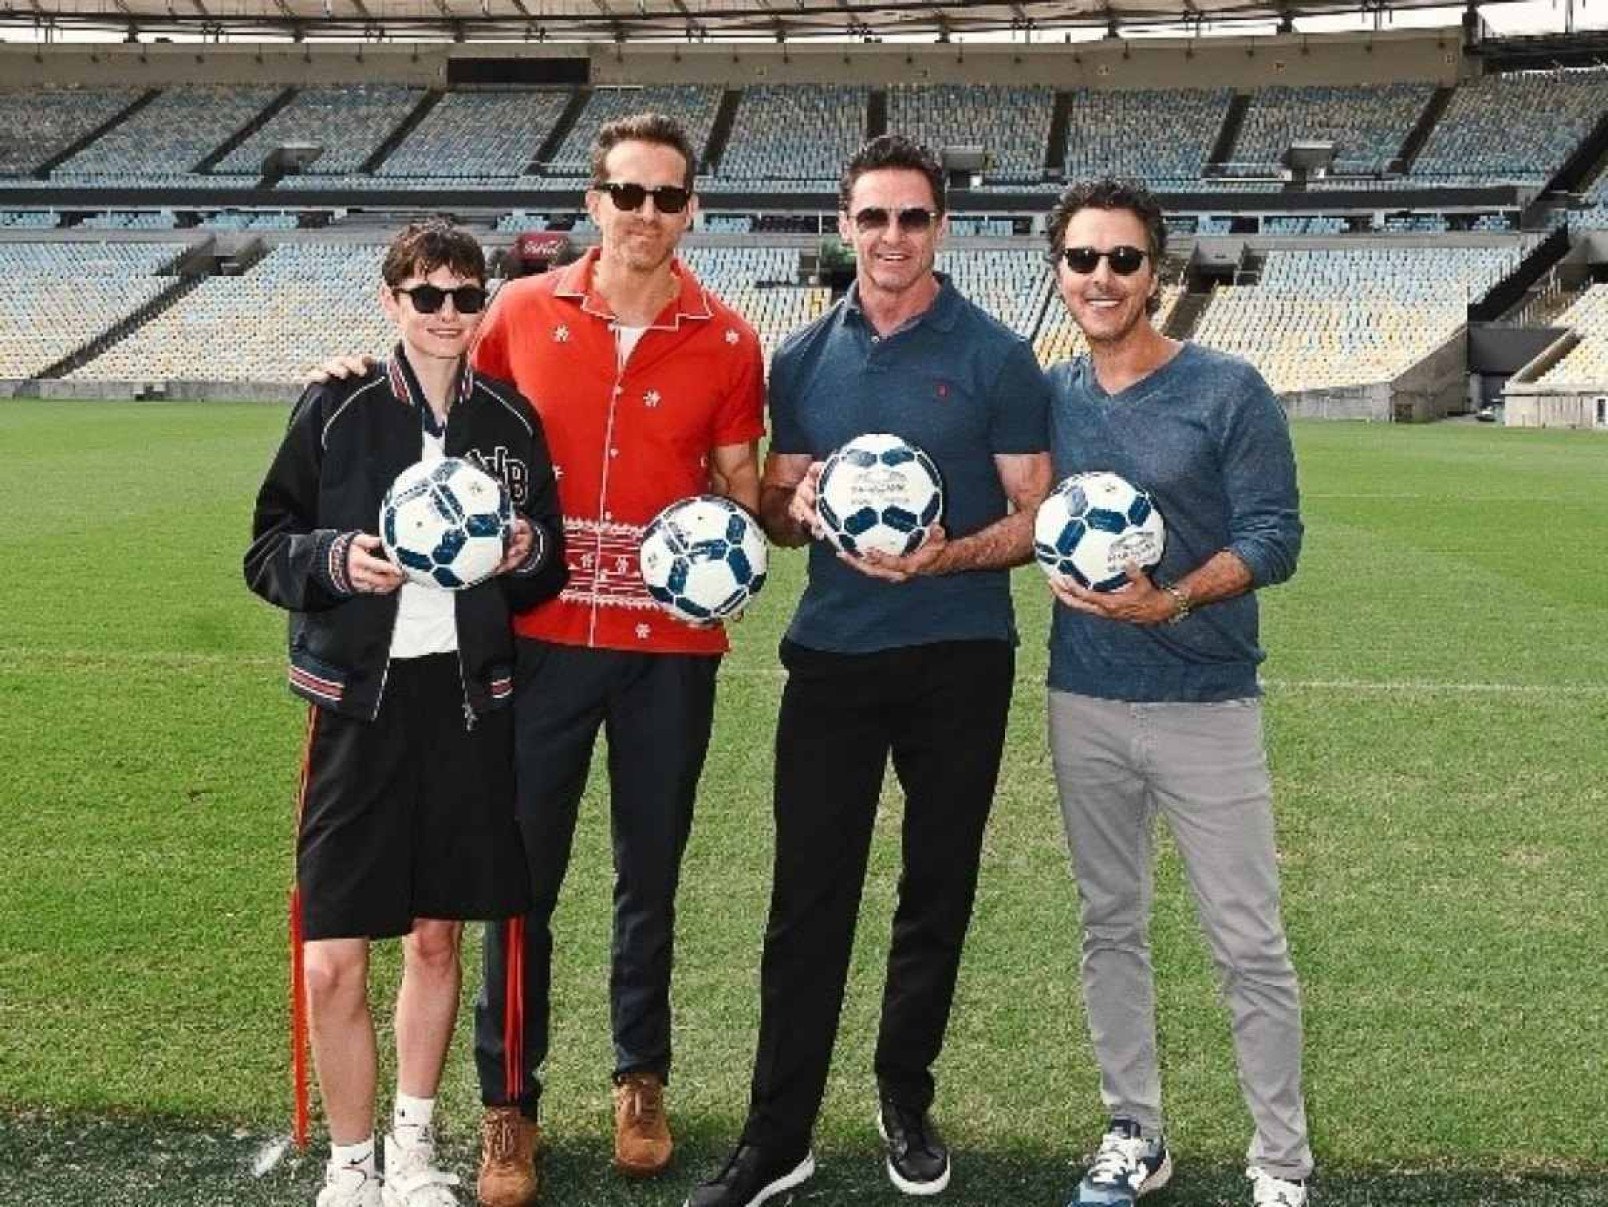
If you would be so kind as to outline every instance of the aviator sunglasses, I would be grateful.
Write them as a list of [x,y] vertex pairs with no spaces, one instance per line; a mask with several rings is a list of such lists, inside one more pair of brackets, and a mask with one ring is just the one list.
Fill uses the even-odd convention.
[[441,309],[446,299],[450,296],[457,312],[462,315],[476,314],[482,311],[488,298],[487,290],[477,285],[462,285],[449,290],[428,284],[421,284],[407,288],[398,287],[393,289],[394,294],[408,296],[415,310],[422,314],[435,314]]
[[691,197],[691,191],[680,186],[664,185],[651,188],[635,183],[615,182],[604,182],[594,186],[599,190],[607,193],[617,208],[624,211],[636,211],[641,209],[646,199],[651,197],[658,212],[666,214],[678,214],[685,210]]
[[1119,245],[1105,251],[1086,246],[1066,248],[1051,259],[1062,259],[1075,274],[1090,274],[1096,270],[1101,259],[1106,259],[1112,272],[1119,276],[1129,276],[1140,269],[1148,255],[1146,251],[1130,245]]
[[910,207],[891,210],[884,207],[865,207],[851,215],[857,231],[867,233],[885,228],[892,217],[901,232],[913,234],[923,232],[930,228],[935,218],[934,212],[924,207]]

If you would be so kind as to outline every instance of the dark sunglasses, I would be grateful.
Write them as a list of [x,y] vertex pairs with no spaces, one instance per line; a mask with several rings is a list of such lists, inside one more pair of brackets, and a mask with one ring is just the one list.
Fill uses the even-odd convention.
[[924,207],[909,207],[891,211],[884,207],[866,207],[853,214],[852,219],[859,233],[868,233],[886,228],[890,220],[890,212],[900,231],[906,233],[919,233],[928,230],[932,225],[936,216],[933,211]]
[[434,314],[440,310],[447,298],[451,296],[456,312],[462,315],[481,313],[486,304],[489,293],[483,287],[475,285],[463,285],[447,290],[428,284],[422,284],[407,288],[393,288],[393,294],[408,296],[415,310],[422,314]]
[[1147,251],[1128,245],[1120,245],[1104,251],[1089,247],[1077,247],[1065,248],[1056,258],[1062,259],[1072,271],[1079,274],[1090,274],[1096,270],[1101,259],[1106,259],[1112,272],[1119,276],[1128,276],[1139,270],[1148,255]]
[[691,191],[683,187],[666,185],[650,188],[635,183],[605,182],[594,186],[599,190],[607,193],[617,208],[627,212],[641,209],[646,199],[651,197],[658,212],[666,214],[679,214],[685,210],[691,197]]

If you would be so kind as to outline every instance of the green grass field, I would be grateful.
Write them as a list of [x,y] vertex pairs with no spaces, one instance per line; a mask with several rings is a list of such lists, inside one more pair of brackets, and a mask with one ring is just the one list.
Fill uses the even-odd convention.
[[[1309,1100],[1324,1203],[1608,1204],[1608,506],[1608,441],[1587,434],[1309,424],[1297,427],[1309,540],[1297,578],[1263,597],[1269,736],[1277,784],[1287,923],[1307,996]],[[280,407],[5,402],[0,412],[0,810],[10,860],[0,883],[0,1202],[310,1204],[319,1150],[252,1177],[252,1158],[287,1122],[285,915],[302,710],[282,686],[283,617],[249,595],[239,575],[252,495],[285,420]],[[558,922],[554,1050],[545,1102],[551,1203],[675,1204],[730,1144],[741,1122],[756,1023],[757,958],[768,891],[770,741],[781,680],[773,652],[800,584],[802,558],[782,554],[770,590],[736,631],[681,898],[673,1118],[683,1145],[675,1170],[658,1184],[629,1188],[608,1174],[606,978],[610,881],[600,775],[589,796]],[[1047,594],[1032,568],[1016,578],[1024,644],[1009,750],[940,1086],[938,1117],[958,1152],[951,1204],[1058,1203],[1102,1122],[1078,995],[1076,906],[1058,826],[1042,722]],[[1171,1133],[1181,1175],[1160,1204],[1240,1203],[1236,1166],[1248,1137],[1221,1009],[1175,861],[1164,847],[1154,931]],[[832,1081],[818,1137],[823,1172],[800,1202],[894,1203],[877,1161],[870,1062],[897,868],[898,795],[886,795]],[[477,1096],[461,1042],[443,1090],[447,1134],[468,1174]]]

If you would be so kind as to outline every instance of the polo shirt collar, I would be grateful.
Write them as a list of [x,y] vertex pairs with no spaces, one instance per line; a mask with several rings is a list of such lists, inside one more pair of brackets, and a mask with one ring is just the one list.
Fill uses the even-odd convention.
[[[423,428],[433,436],[440,437],[445,430],[444,425],[437,422],[433,411],[412,367],[408,362],[403,345],[398,341],[391,358],[384,364],[387,379],[393,398],[416,411]],[[474,389],[474,374],[466,359],[460,358],[455,386],[452,392],[454,408],[468,401]]]
[[[935,272],[935,276],[939,283],[939,290],[931,306],[905,323],[900,330],[926,324],[943,333],[951,332],[959,319],[962,299],[947,273]],[[866,322],[859,295],[857,279],[849,288],[845,296],[846,311],[857,315],[862,322]]]
[[[678,258],[674,258],[671,267],[680,287],[678,293],[648,329],[678,330],[682,319],[709,320],[714,316],[706,291],[691,270]],[[555,285],[555,295],[579,302],[583,311],[611,322],[616,318],[607,302],[593,291],[593,278],[601,250],[593,246],[578,260],[558,271],[562,274]]]

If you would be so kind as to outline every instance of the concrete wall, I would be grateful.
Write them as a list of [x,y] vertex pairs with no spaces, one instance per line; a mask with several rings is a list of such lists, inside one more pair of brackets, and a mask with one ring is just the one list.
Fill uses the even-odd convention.
[[1060,44],[870,45],[856,43],[677,45],[662,44],[422,45],[242,43],[163,45],[92,44],[0,46],[0,77],[8,88],[53,83],[157,87],[182,83],[274,83],[292,85],[350,82],[354,78],[428,86],[445,86],[448,58],[511,59],[589,58],[593,83],[604,84],[694,83],[728,86],[806,82],[884,85],[895,83],[984,83],[1115,89],[1381,83],[1412,80],[1453,83],[1467,70],[1457,28],[1372,33],[1090,41]]
[[1510,427],[1540,427],[1596,430],[1608,433],[1608,422],[1598,420],[1599,406],[1608,414],[1608,394],[1561,393],[1557,394],[1510,394],[1504,397],[1504,425]]
[[153,386],[161,386],[165,391],[161,401],[235,401],[260,402],[288,406],[301,394],[301,387],[287,384],[230,382],[157,382],[53,381],[22,382],[0,380],[0,395],[65,400],[83,399],[125,401],[148,397]]
[[1291,392],[1280,396],[1292,418],[1361,420],[1372,422],[1390,422],[1390,386],[1386,382],[1360,386]]
[[1468,348],[1466,328],[1461,328],[1438,348],[1396,378],[1390,385],[1390,409],[1393,422],[1427,422],[1468,410]]

